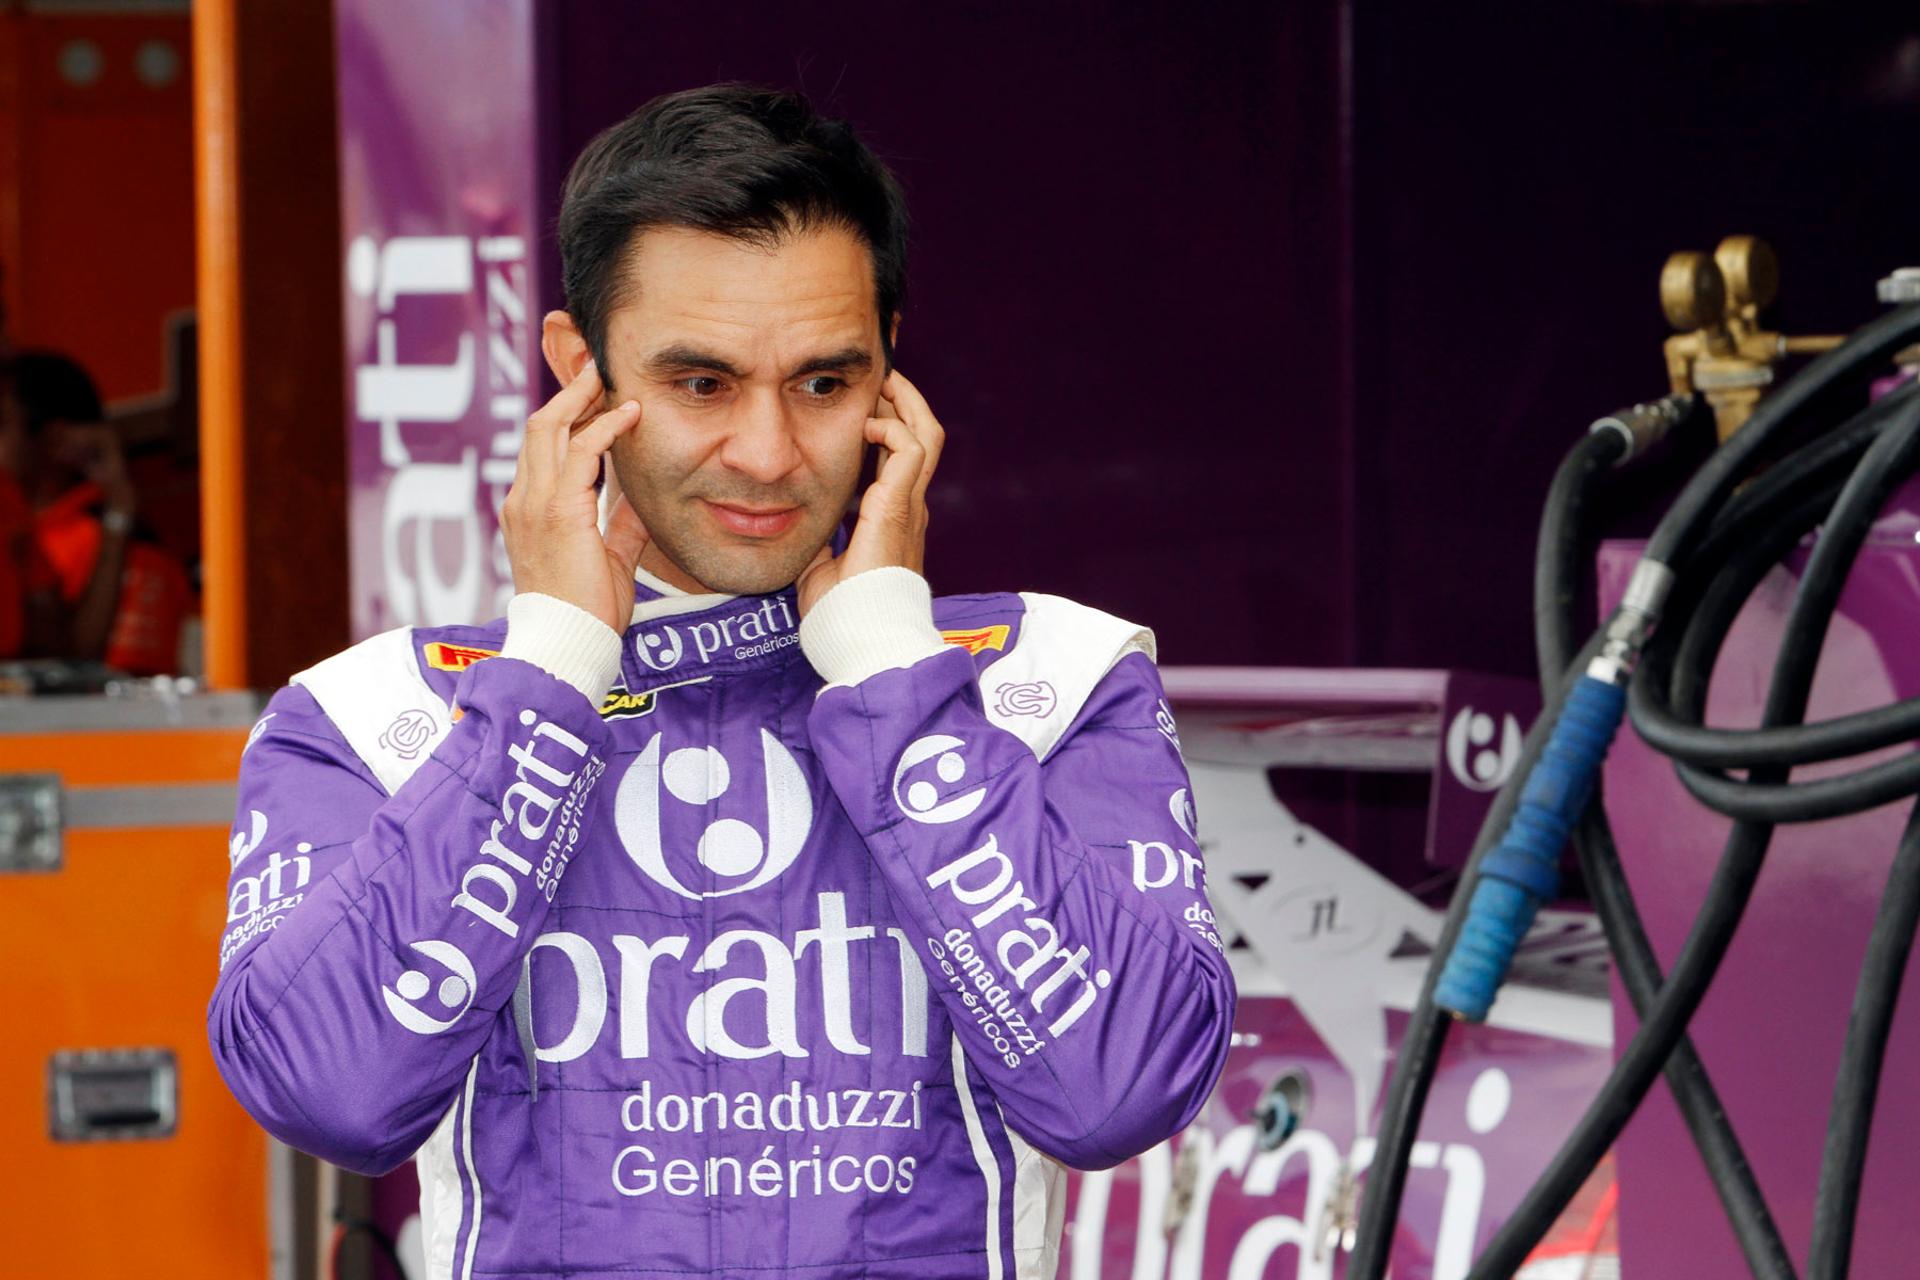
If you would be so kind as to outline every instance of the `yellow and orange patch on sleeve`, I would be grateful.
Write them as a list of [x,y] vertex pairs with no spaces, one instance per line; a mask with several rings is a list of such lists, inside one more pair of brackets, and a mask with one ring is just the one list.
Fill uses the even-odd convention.
[[945,630],[941,632],[943,641],[949,645],[966,649],[971,654],[978,654],[988,649],[1004,651],[1012,628],[1006,624],[997,624],[982,628],[966,630]]
[[481,660],[499,655],[499,651],[450,644],[443,642],[432,642],[425,646],[425,655],[428,666],[434,669],[448,671],[462,671]]

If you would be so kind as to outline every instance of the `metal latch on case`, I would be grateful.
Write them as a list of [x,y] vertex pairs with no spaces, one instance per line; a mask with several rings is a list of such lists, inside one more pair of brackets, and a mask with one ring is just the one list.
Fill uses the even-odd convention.
[[63,866],[63,814],[61,780],[59,774],[0,774],[0,873],[58,872]]
[[178,1070],[172,1050],[151,1048],[60,1050],[51,1056],[48,1067],[48,1125],[51,1138],[67,1142],[168,1138],[176,1131],[178,1112]]

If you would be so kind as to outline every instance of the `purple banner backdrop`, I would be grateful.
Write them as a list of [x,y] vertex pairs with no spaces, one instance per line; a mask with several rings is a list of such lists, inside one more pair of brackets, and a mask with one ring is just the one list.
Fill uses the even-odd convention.
[[483,620],[502,613],[512,586],[495,515],[513,475],[537,358],[534,263],[538,232],[533,0],[476,0],[460,5],[337,0],[342,208],[342,253],[349,416],[352,628],[356,639],[403,624],[443,624]]

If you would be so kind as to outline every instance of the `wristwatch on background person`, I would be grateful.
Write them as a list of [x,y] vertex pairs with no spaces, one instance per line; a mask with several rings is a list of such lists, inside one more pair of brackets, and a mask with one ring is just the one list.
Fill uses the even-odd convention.
[[134,516],[131,510],[114,507],[108,507],[101,513],[100,522],[106,532],[124,535],[133,530]]

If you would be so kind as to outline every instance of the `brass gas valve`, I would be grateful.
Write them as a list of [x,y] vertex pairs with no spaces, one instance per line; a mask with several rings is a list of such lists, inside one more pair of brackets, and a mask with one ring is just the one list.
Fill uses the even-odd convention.
[[1678,251],[1669,257],[1661,274],[1661,302],[1668,322],[1678,331],[1663,344],[1672,391],[1677,394],[1702,393],[1713,408],[1719,439],[1724,442],[1747,421],[1773,378],[1776,364],[1787,355],[1819,353],[1831,349],[1843,340],[1837,336],[1792,337],[1761,328],[1760,312],[1776,298],[1779,280],[1777,259],[1769,245],[1755,236],[1740,235],[1724,238],[1711,256],[1698,251]]

